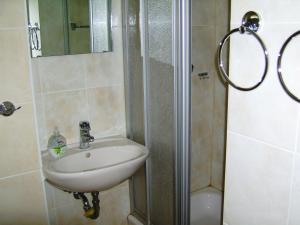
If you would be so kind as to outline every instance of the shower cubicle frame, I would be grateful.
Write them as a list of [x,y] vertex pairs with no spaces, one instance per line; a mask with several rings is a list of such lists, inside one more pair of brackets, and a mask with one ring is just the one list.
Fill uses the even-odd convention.
[[[172,41],[172,46],[173,50],[172,61],[174,69],[174,111],[175,117],[174,121],[175,127],[174,133],[175,141],[175,161],[174,165],[175,181],[175,191],[174,196],[175,200],[174,213],[174,220],[176,225],[190,225],[190,175],[191,123],[191,0],[172,0]],[[149,60],[147,52],[149,48],[148,37],[148,23],[148,0],[140,0],[142,17],[142,24],[141,31],[144,35],[141,35],[143,62],[143,75],[144,97],[144,113],[145,145],[148,146],[148,110],[148,104],[147,100],[148,92],[147,88],[148,68],[148,64]],[[150,205],[151,201],[150,182],[151,176],[150,163],[147,161],[146,166],[147,194],[147,225],[151,225]],[[126,50],[128,46],[127,34],[128,30],[127,24],[123,22],[123,28],[124,60],[124,72],[128,74],[128,63],[127,59],[128,53]],[[127,19],[127,13],[128,0],[122,1],[123,21]],[[133,191],[131,187],[131,204],[133,204]],[[127,129],[130,130],[130,125],[128,117],[127,120]],[[134,211],[134,206],[131,206],[131,210]],[[126,101],[131,101],[127,97]],[[125,78],[125,85],[129,85],[127,84]],[[129,96],[127,92],[125,96]]]
[[175,195],[176,206],[175,217],[176,225],[190,225],[190,184],[191,164],[190,166],[191,159],[190,155],[191,149],[191,71],[191,4],[191,0],[173,0],[173,49],[174,55],[173,59],[175,83],[175,107],[174,107],[176,122],[175,120],[176,128],[176,148],[175,171],[176,191]]

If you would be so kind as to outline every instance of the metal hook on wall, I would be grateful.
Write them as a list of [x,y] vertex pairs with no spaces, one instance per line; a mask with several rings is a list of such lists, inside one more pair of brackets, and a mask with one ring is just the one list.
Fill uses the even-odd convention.
[[31,45],[30,43],[31,50],[35,50],[40,51],[41,49],[40,44],[39,37],[38,33],[40,30],[38,23],[36,23],[33,25],[30,24],[30,22],[28,26],[29,30],[30,41]]

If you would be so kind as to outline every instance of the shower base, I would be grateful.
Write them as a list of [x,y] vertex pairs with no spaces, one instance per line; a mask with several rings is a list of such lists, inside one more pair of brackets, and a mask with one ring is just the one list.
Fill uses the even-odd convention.
[[191,198],[191,225],[221,225],[222,203],[222,192],[214,188],[210,187],[192,193]]

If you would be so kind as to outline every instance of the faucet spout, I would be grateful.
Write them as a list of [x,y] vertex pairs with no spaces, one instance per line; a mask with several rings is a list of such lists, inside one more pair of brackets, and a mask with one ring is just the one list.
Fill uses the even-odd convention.
[[88,121],[82,121],[79,123],[80,133],[80,149],[86,149],[90,147],[90,142],[92,142],[94,141],[94,137],[90,135],[90,129],[91,131],[90,124]]

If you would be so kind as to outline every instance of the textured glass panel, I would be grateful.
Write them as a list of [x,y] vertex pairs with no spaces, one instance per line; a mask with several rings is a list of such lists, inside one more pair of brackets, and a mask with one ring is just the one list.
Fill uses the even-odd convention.
[[[128,128],[128,136],[133,140],[144,145],[145,141],[144,132],[144,106],[143,73],[143,60],[141,55],[140,22],[139,18],[140,10],[140,0],[128,0],[128,11],[127,20],[128,30],[127,34],[128,45],[127,58],[128,62],[127,81],[127,98],[130,99],[126,102],[127,106],[127,112],[129,119],[127,122]],[[146,180],[145,167],[142,167],[133,177],[131,181],[132,197],[132,203],[131,207],[134,214],[138,214],[142,219],[146,220],[147,209],[146,194]]]
[[[142,59],[140,34],[139,23],[139,0],[128,0],[128,21],[127,21],[129,25],[128,30],[128,43],[129,47],[128,52],[128,71],[130,79],[130,97],[131,111],[130,115],[132,123],[131,124],[131,137],[136,141],[140,143],[144,144],[144,106],[143,73],[143,59]],[[132,18],[134,18],[135,23],[132,23]]]
[[149,25],[149,51],[150,57],[155,59],[158,61],[168,64],[172,64],[172,0],[148,0],[148,10],[149,10],[148,14],[149,18],[148,17]]
[[174,126],[174,78],[172,62],[172,0],[148,0],[149,58],[149,70],[147,84],[149,92],[148,101],[149,116],[148,120],[149,124],[149,143],[151,154],[151,181],[150,185],[151,199],[151,222],[156,225],[170,225],[174,224],[174,197],[175,193],[174,182],[174,158],[175,153]]
[[[149,91],[147,98],[148,116],[149,127],[148,128],[149,138],[148,142],[151,154],[151,172],[150,182],[151,202],[150,208],[151,212],[151,222],[156,225],[174,225],[174,190],[174,153],[175,155],[174,140],[174,78],[172,62],[172,1],[158,0],[148,0],[148,26],[149,32],[147,33],[149,41],[149,49],[145,53],[149,58],[149,71],[146,84]],[[129,136],[134,140],[144,144],[143,107],[144,102],[143,95],[143,81],[140,32],[139,0],[128,0],[128,16],[127,20],[128,28],[128,85],[129,93],[128,110],[130,123]],[[141,214],[146,214],[146,201],[145,172],[144,168],[136,174],[132,180],[133,192],[133,209],[135,213]]]

